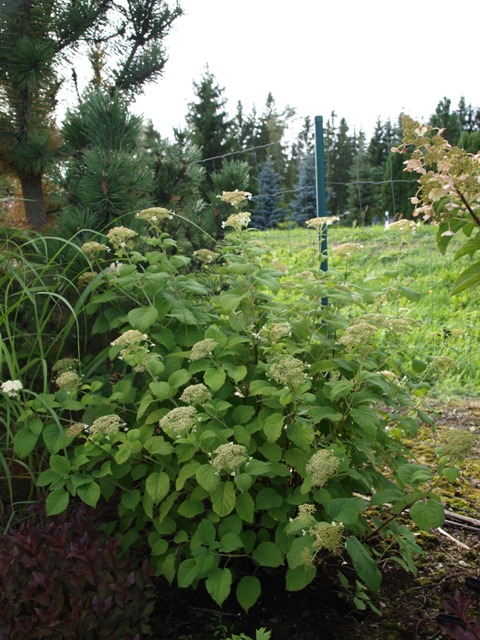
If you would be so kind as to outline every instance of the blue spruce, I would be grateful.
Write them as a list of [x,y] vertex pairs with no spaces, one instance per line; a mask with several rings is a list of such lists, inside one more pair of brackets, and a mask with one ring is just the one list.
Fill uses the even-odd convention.
[[316,182],[315,159],[314,153],[308,153],[303,158],[300,164],[294,198],[291,204],[291,219],[298,224],[302,224],[307,220],[316,217],[317,213],[316,196]]
[[258,229],[267,229],[276,226],[283,218],[285,213],[281,205],[282,196],[281,181],[281,177],[274,167],[272,160],[268,158],[258,175],[258,193],[253,199],[251,226]]

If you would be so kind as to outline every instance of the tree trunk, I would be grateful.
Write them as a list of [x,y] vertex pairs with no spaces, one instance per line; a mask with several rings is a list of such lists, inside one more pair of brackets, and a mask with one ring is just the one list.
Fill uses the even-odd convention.
[[35,230],[39,230],[46,224],[46,214],[42,178],[40,175],[27,174],[20,177],[27,223]]

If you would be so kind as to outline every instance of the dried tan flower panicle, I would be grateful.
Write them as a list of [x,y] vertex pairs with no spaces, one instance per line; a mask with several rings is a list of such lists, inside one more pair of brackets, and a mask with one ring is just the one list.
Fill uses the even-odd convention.
[[131,229],[124,227],[115,227],[109,230],[107,237],[113,247],[117,250],[128,248],[130,241],[138,235],[136,232]]
[[336,216],[319,216],[319,217],[308,219],[310,220],[305,221],[305,225],[310,228],[313,228],[321,231],[325,226],[329,226],[334,223],[340,220],[340,218]]
[[241,229],[247,227],[250,222],[251,218],[251,212],[238,212],[231,215],[221,224],[223,228],[227,227],[231,227],[238,231],[243,230]]
[[212,465],[216,470],[224,470],[233,473],[248,460],[247,449],[242,445],[231,443],[221,445],[213,452]]
[[181,401],[186,403],[197,404],[203,405],[206,402],[212,399],[212,395],[210,391],[204,384],[200,383],[200,384],[191,385],[185,388],[180,398]]
[[432,359],[432,366],[439,370],[441,372],[447,371],[449,369],[456,368],[457,366],[454,360],[447,356],[437,356]]
[[307,376],[305,370],[306,365],[299,359],[292,357],[285,357],[269,366],[268,373],[269,377],[279,384],[286,386],[296,386],[304,382]]
[[176,407],[168,412],[159,422],[160,428],[173,438],[180,438],[189,432],[195,430],[197,420],[196,419],[197,410],[193,406]]
[[86,254],[89,259],[93,259],[97,257],[101,253],[110,251],[107,245],[94,241],[90,241],[85,243],[81,246],[81,250]]
[[190,361],[194,361],[199,360],[206,357],[210,355],[218,344],[215,340],[208,338],[203,340],[202,340],[193,345],[190,355]]
[[113,414],[99,417],[86,429],[91,436],[98,435],[108,436],[116,434],[120,429],[125,427],[126,424],[118,415]]
[[251,200],[252,196],[251,192],[243,191],[239,191],[238,189],[234,191],[223,191],[222,195],[217,195],[217,198],[224,202],[229,204],[234,207],[236,207],[243,203],[246,200]]
[[80,435],[85,431],[88,430],[88,425],[79,422],[75,422],[70,425],[66,430],[66,435],[69,437],[76,437]]
[[137,213],[135,217],[138,219],[144,220],[150,223],[154,226],[158,226],[162,221],[173,219],[173,212],[165,208],[157,207],[151,207],[143,210]]
[[321,487],[332,477],[336,474],[340,466],[340,461],[330,449],[321,449],[312,456],[306,466],[306,472],[311,477],[313,486],[317,487]]

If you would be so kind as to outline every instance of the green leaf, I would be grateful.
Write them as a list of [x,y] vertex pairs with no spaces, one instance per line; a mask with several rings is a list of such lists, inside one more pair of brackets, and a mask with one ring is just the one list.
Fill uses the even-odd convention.
[[358,407],[351,410],[350,414],[353,420],[363,429],[369,433],[371,429],[375,432],[379,424],[379,420],[377,415],[374,410],[369,407],[363,405]]
[[253,499],[247,491],[243,491],[245,492],[239,494],[236,499],[235,510],[242,520],[249,523],[253,523],[254,517],[255,504]]
[[[154,396],[157,400],[162,401],[170,397],[172,390],[170,386],[167,382],[163,381],[150,382],[149,387],[152,392]],[[142,413],[139,417],[141,417]]]
[[364,582],[367,587],[373,591],[377,591],[380,586],[382,576],[380,571],[371,556],[367,547],[358,540],[355,536],[350,536],[346,543],[346,548],[356,572],[361,580]]
[[201,487],[210,493],[214,492],[218,486],[220,482],[219,476],[215,474],[215,470],[212,465],[207,463],[198,468],[195,473],[196,480]]
[[68,459],[63,456],[59,455],[53,455],[50,459],[50,466],[53,471],[62,477],[67,477],[70,471],[70,463]]
[[217,568],[212,571],[205,584],[208,592],[215,602],[220,606],[226,599],[230,593],[232,582],[232,572],[227,568],[223,569]]
[[177,579],[179,587],[186,588],[190,586],[194,581],[197,577],[198,571],[196,563],[194,559],[189,558],[185,560],[179,565],[177,573]]
[[278,546],[272,542],[267,541],[259,544],[252,554],[252,558],[261,566],[273,567],[277,567],[282,565],[284,561],[283,555]]
[[343,379],[341,380],[329,382],[324,385],[325,393],[329,399],[335,402],[340,399],[345,397],[352,391],[353,385],[353,381]]
[[78,495],[84,503],[92,507],[96,507],[96,506],[101,494],[100,487],[96,482],[92,481],[87,484],[84,484],[78,487],[77,492]]
[[254,576],[243,576],[239,582],[236,589],[236,597],[241,607],[247,612],[257,601],[261,593],[261,584],[259,579]]
[[43,439],[45,444],[47,448],[51,454],[56,454],[58,451],[66,446],[66,433],[64,429],[55,423],[51,423],[46,425],[43,431]]
[[178,512],[180,515],[190,519],[195,517],[205,511],[205,508],[203,502],[195,500],[185,500],[178,508]]
[[48,494],[46,501],[46,511],[48,516],[51,516],[59,514],[66,510],[69,503],[69,493],[62,489],[58,489],[53,491]]
[[464,243],[462,245],[456,252],[454,256],[455,261],[464,256],[464,255],[468,255],[471,257],[478,251],[480,251],[480,237],[476,236],[478,237],[471,238]]
[[263,425],[263,430],[266,436],[268,442],[275,442],[280,436],[282,432],[284,422],[284,418],[283,414],[278,413],[274,413],[266,418]]
[[219,551],[223,553],[230,553],[238,549],[243,548],[243,543],[240,537],[236,534],[231,532],[227,532],[221,537]]
[[408,287],[401,285],[397,285],[397,290],[410,301],[415,302],[419,301],[421,298],[421,294],[415,291]]
[[293,569],[289,568],[286,574],[286,587],[287,591],[298,591],[303,589],[312,582],[316,575],[316,567],[306,568],[304,566],[300,566]]
[[153,472],[147,477],[145,485],[146,491],[149,496],[152,500],[154,504],[159,504],[168,493],[170,488],[170,481],[168,475],[164,472]]
[[476,262],[470,266],[462,272],[454,283],[451,291],[451,295],[456,295],[464,290],[474,288],[480,284],[480,262]]
[[198,525],[196,533],[201,543],[209,548],[214,542],[216,537],[216,533],[215,528],[212,522],[208,520],[202,520]]
[[24,458],[30,455],[34,449],[39,437],[38,435],[33,433],[28,427],[24,427],[15,434],[14,439],[14,451],[16,455],[20,458]]
[[204,376],[204,381],[206,385],[210,388],[213,393],[217,392],[224,384],[226,380],[226,374],[224,370],[220,368],[210,368],[205,371]]
[[361,498],[354,497],[352,498],[340,498],[331,500],[326,508],[328,515],[335,521],[340,522],[346,525],[352,525],[357,522],[361,511],[367,507],[369,503]]
[[213,511],[222,517],[227,515],[232,512],[235,506],[235,499],[236,501],[234,485],[231,481],[221,482],[211,495]]
[[155,307],[147,306],[144,306],[137,308],[130,311],[127,316],[130,324],[135,329],[142,332],[146,332],[158,319],[158,312]]
[[426,499],[416,502],[410,509],[410,515],[415,524],[421,529],[427,531],[442,526],[445,519],[445,514],[444,509],[439,500],[427,497]]
[[287,555],[288,566],[292,569],[299,567],[305,568],[304,558],[303,554],[305,549],[311,549],[313,545],[313,538],[309,534],[302,536],[294,539],[291,544],[289,549]]
[[191,373],[185,369],[180,369],[173,372],[168,379],[168,383],[171,387],[176,388],[180,387],[186,384],[190,381],[191,377]]

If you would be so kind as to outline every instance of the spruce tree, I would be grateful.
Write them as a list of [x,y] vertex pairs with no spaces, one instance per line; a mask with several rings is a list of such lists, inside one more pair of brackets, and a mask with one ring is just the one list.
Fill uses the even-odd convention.
[[251,226],[258,229],[268,229],[274,227],[283,219],[285,212],[281,205],[282,197],[281,178],[280,174],[276,171],[273,163],[271,159],[267,159],[258,175],[258,191],[253,200]]
[[354,154],[354,147],[352,139],[348,134],[349,129],[345,118],[342,118],[335,136],[333,147],[330,153],[330,166],[328,174],[327,191],[327,208],[335,215],[343,215],[347,209],[348,185]]
[[227,101],[223,94],[225,90],[219,86],[214,76],[207,67],[200,81],[193,83],[196,100],[188,105],[189,109],[186,120],[188,126],[187,133],[191,142],[200,150],[202,159],[207,170],[207,184],[204,196],[212,187],[210,174],[221,169],[224,156],[234,150],[234,140],[233,136],[234,122],[229,117],[225,107]]
[[308,153],[302,160],[299,169],[298,178],[295,189],[295,194],[291,204],[291,219],[298,224],[302,224],[307,220],[317,216],[316,189],[316,180],[315,157],[314,153]]

